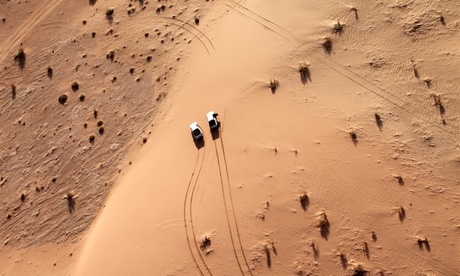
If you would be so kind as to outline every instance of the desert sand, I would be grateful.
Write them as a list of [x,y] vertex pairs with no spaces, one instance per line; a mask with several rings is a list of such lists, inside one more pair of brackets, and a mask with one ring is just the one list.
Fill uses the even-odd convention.
[[[5,275],[460,275],[460,213],[459,72],[460,6],[453,1],[385,1],[369,3],[358,1],[219,1],[100,1],[78,2],[0,1],[0,21],[1,161],[1,221],[0,274]],[[188,125],[197,120],[204,132],[204,144],[194,143]],[[205,114],[212,110],[219,114],[220,132],[210,133]]]

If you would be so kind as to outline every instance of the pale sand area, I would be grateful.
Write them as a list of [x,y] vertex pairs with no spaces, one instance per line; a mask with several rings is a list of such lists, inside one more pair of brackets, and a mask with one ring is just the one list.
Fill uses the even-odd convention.
[[[401,45],[377,44],[399,32],[399,39],[404,40],[404,29],[395,29],[384,38],[364,35],[373,29],[365,24],[380,12],[395,9],[384,5],[359,7],[359,21],[348,5],[337,2],[326,5],[302,1],[279,2],[245,1],[244,7],[228,2],[231,7],[216,3],[215,11],[203,19],[216,18],[225,8],[228,13],[216,21],[201,39],[211,53],[206,52],[203,45],[196,44],[189,63],[185,64],[168,101],[169,107],[154,136],[154,142],[144,148],[117,186],[90,232],[75,271],[75,275],[239,275],[351,275],[359,263],[372,275],[457,275],[459,271],[459,185],[456,175],[458,168],[458,118],[452,105],[451,119],[444,127],[423,81],[416,79],[406,50],[388,56],[384,54]],[[428,59],[438,48],[412,50],[416,59],[423,59],[432,79],[453,78],[433,69],[436,60]],[[221,136],[213,141],[204,116],[210,110],[218,111],[222,126]],[[205,131],[204,147],[197,150],[186,127],[196,119]],[[310,63],[311,79],[302,85],[297,68],[304,60]],[[330,233],[322,237],[317,226],[324,211],[330,223]],[[323,36],[331,36],[334,47],[330,57],[322,51]],[[337,18],[346,26],[343,35],[332,35],[331,30]],[[280,87],[272,95],[267,83],[273,76],[280,81]],[[303,211],[298,196],[304,192],[309,196],[309,206]],[[207,253],[198,246],[205,235],[212,241]],[[374,120],[376,111],[381,117],[383,125],[381,131]],[[398,84],[406,90],[412,85],[416,95],[396,89]],[[447,96],[455,103],[459,96],[453,91]],[[350,138],[350,130],[357,133],[356,146]],[[419,249],[418,238],[429,240]],[[382,63],[378,69],[370,55]],[[419,6],[411,3],[414,13]],[[457,51],[453,61],[458,66]],[[377,89],[373,83],[388,90]],[[440,22],[435,28],[444,28]]]
[[[370,275],[458,275],[460,271],[460,187],[457,173],[460,166],[458,79],[455,74],[460,65],[458,45],[458,21],[460,9],[455,4],[438,1],[390,1],[386,3],[364,4],[329,0],[327,5],[310,1],[257,1],[247,0],[238,5],[232,2],[212,2],[212,8],[201,16],[198,28],[206,32],[206,37],[189,25],[183,27],[200,38],[201,44],[196,39],[170,80],[168,96],[159,107],[160,113],[153,121],[153,130],[148,143],[132,151],[131,166],[125,167],[103,208],[85,236],[68,247],[45,244],[24,254],[19,251],[2,249],[10,268],[0,271],[7,275],[28,274],[121,275],[352,275],[359,263]],[[219,137],[213,141],[204,115],[211,110],[218,112],[223,126]],[[203,128],[205,145],[198,150],[193,142],[187,126],[196,119]],[[297,67],[304,62],[310,63],[311,79],[302,84]],[[323,213],[327,215],[330,231],[322,237],[318,225]],[[331,38],[333,47],[329,56],[321,46],[326,36]],[[345,26],[342,34],[331,34],[337,19]],[[276,78],[281,84],[273,94],[268,86],[270,78]],[[306,192],[310,204],[303,210],[298,196]],[[212,243],[204,250],[200,250],[200,240],[207,235]],[[376,124],[375,113],[380,115],[382,122],[381,130]],[[48,263],[41,265],[45,258],[58,263],[57,268]],[[430,93],[440,96],[437,107]],[[356,132],[357,142],[353,143],[349,132]],[[14,266],[14,258],[25,260]],[[357,7],[357,18],[351,7]]]

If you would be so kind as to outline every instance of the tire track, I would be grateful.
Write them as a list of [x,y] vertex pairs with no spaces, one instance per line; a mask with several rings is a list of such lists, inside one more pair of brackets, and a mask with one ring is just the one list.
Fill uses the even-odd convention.
[[237,261],[241,274],[245,275],[235,247],[235,239],[234,241],[232,226],[230,220],[225,189],[224,185],[224,181],[222,173],[221,156],[223,161],[225,169],[225,173],[227,182],[228,194],[230,205],[232,210],[233,222],[235,226],[236,237],[238,240],[238,246],[242,256],[244,260],[245,265],[248,271],[251,276],[253,275],[244,252],[242,244],[238,225],[231,191],[230,179],[229,175],[227,162],[222,137],[223,127],[225,120],[226,108],[224,114],[224,120],[221,124],[219,131],[220,147],[222,151],[222,155],[219,154],[219,152],[216,140],[217,139],[213,140],[218,165],[220,181],[224,204],[227,222],[229,232],[235,257]]
[[236,216],[233,200],[231,189],[230,180],[227,161],[224,144],[223,141],[223,136],[221,132],[220,135],[220,142],[223,155],[223,158],[224,162],[227,181],[227,183],[229,195],[232,211],[235,227],[236,232],[240,249],[246,266],[251,276],[253,275],[248,263],[243,247],[240,234]]
[[10,49],[22,40],[32,29],[34,27],[60,4],[62,0],[56,0],[52,1],[43,1],[44,5],[40,7],[35,9],[36,12],[29,19],[24,21],[20,27],[14,30],[14,34],[5,40],[0,48],[0,64],[5,60],[6,55],[10,53],[9,49]]
[[[203,166],[205,158],[205,151],[198,150],[197,156],[194,168],[189,181],[187,188],[183,206],[184,225],[188,247],[194,263],[195,263],[195,266],[201,275],[205,275],[203,271],[207,271],[211,276],[213,275],[206,263],[204,259],[198,246],[194,229],[193,214],[193,198],[195,193],[195,189],[197,185]],[[204,269],[201,268],[199,263],[195,257],[194,250],[191,244],[190,233],[190,230],[193,237],[193,243],[202,265]]]
[[222,174],[222,170],[219,153],[218,154],[217,144],[215,140],[213,140],[214,144],[214,147],[217,158],[219,173],[221,187],[222,193],[225,212],[227,223],[231,241],[234,254],[236,260],[240,271],[243,276],[244,272],[241,265],[235,246],[235,241],[234,241],[232,228],[229,216],[229,211],[228,211],[226,195],[225,191],[224,182]]
[[[424,114],[424,110],[414,106],[409,102],[392,92],[376,84],[341,64],[330,56],[326,59],[314,50],[311,53],[312,57],[319,63],[324,65],[350,81],[377,96],[410,115],[416,117],[432,127],[434,127],[447,134],[452,140],[457,141],[458,132],[452,131],[419,116],[418,114]],[[299,43],[296,47],[296,51],[301,47],[305,45],[309,42],[302,39],[276,23],[232,0],[228,0],[235,6],[226,3],[226,5],[243,16],[270,31],[282,37],[291,42]],[[312,49],[314,47],[309,45],[308,49]]]
[[[216,54],[216,51],[214,46],[212,42],[205,33],[204,33],[200,30],[194,26],[187,22],[180,20],[176,18],[160,17],[163,19],[168,20],[163,23],[166,23],[171,24],[184,30],[192,35],[199,40],[202,45],[204,46],[206,51],[207,51],[208,55],[211,55],[211,52],[204,41],[200,38],[200,36],[205,38],[206,41],[210,46],[214,55]],[[193,29],[194,31],[198,32],[199,36],[189,29],[189,28]],[[180,23],[178,23],[170,22],[172,21],[176,21]],[[183,27],[187,25],[187,28]]]

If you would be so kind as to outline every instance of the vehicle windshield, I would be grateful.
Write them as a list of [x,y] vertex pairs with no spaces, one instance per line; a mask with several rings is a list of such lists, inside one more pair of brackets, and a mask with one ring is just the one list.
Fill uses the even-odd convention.
[[214,120],[210,120],[209,123],[210,126],[212,126],[216,125],[216,121]]
[[201,131],[199,129],[195,129],[194,131],[193,129],[193,135],[196,136],[197,136],[201,134]]

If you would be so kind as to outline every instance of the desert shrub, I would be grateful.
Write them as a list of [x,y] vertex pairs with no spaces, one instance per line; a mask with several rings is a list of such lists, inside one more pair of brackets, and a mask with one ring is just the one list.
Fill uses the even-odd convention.
[[59,96],[58,101],[60,104],[64,105],[67,101],[68,98],[66,94],[62,94],[64,95]]

